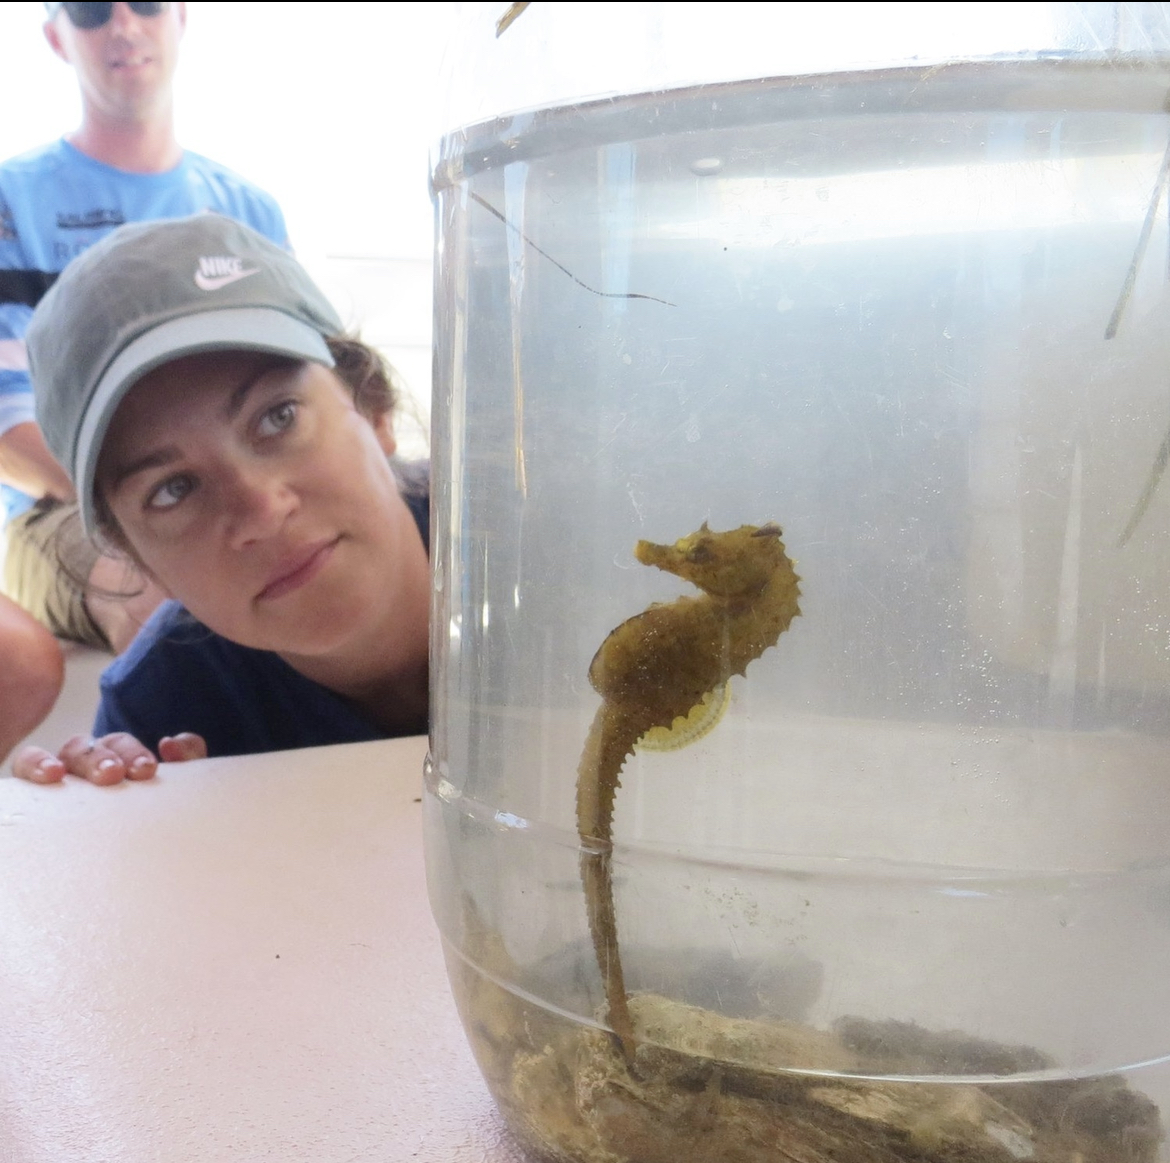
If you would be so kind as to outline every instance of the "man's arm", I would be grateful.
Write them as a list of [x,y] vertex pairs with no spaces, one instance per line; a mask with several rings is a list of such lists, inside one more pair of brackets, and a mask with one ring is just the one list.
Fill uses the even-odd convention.
[[33,417],[33,395],[29,379],[24,336],[35,305],[55,280],[55,273],[41,269],[46,264],[29,251],[17,228],[17,219],[7,181],[0,181],[0,483],[36,498],[72,499],[75,494],[65,471],[50,452]]
[[75,494],[68,476],[49,450],[35,421],[26,421],[17,424],[0,435],[0,481],[34,497],[48,496],[61,500],[72,500]]

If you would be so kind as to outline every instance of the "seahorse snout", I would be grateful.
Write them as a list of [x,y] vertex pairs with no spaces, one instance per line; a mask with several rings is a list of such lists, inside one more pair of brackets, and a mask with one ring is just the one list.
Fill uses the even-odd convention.
[[789,564],[781,538],[781,529],[773,520],[761,526],[747,525],[724,532],[712,532],[705,523],[699,530],[668,546],[640,540],[635,547],[635,556],[642,564],[651,565],[685,579],[712,596],[733,599],[758,593],[776,572]]
[[676,552],[676,546],[659,544],[640,539],[636,544],[634,554],[636,558],[641,564],[669,569],[668,561]]

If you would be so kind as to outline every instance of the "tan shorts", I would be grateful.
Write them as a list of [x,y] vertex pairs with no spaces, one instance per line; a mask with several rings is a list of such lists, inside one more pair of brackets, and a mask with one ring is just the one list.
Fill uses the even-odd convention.
[[82,530],[77,503],[63,503],[46,498],[39,501],[31,509],[8,522],[5,528],[7,543],[3,575],[3,591],[58,637],[107,650],[111,648],[105,635],[90,615],[84,599],[84,584],[99,556],[97,549]]

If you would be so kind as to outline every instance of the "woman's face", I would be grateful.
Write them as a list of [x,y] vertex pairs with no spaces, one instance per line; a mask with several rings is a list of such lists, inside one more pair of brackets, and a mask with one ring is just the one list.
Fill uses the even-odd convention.
[[381,625],[394,596],[395,561],[404,558],[402,538],[419,536],[386,460],[395,447],[388,421],[373,423],[357,412],[350,393],[329,368],[247,352],[191,355],[154,370],[133,386],[117,410],[102,448],[97,477],[98,488],[141,564],[196,617],[218,633],[244,645],[305,657],[346,649]]

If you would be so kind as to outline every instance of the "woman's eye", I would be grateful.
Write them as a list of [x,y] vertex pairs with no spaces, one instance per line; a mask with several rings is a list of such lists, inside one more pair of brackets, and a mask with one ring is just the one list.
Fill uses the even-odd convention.
[[258,434],[262,437],[277,435],[288,430],[294,423],[296,418],[297,406],[294,401],[286,400],[266,410],[262,415],[258,424]]
[[175,506],[194,490],[195,484],[193,477],[185,475],[177,475],[166,480],[151,492],[147,498],[147,507],[154,509],[165,509]]

